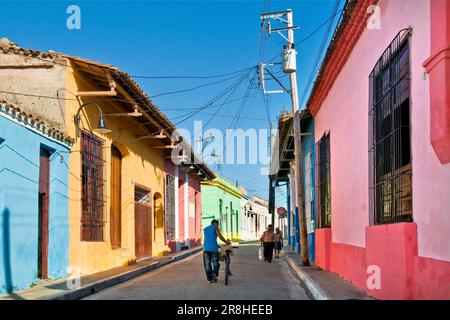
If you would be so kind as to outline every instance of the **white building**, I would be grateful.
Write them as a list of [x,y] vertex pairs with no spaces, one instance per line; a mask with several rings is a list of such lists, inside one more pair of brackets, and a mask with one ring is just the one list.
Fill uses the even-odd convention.
[[267,201],[256,196],[251,197],[251,208],[248,213],[250,216],[251,222],[250,233],[254,239],[259,239],[262,235],[262,233],[266,230],[267,226],[271,223],[272,218],[268,211],[268,203]]
[[241,187],[241,196],[242,194],[241,201],[240,219],[241,223],[240,226],[241,228],[240,233],[241,239],[245,241],[254,240],[256,239],[251,230],[252,230],[251,225],[252,227],[252,218],[249,213],[249,211],[251,207],[251,201],[249,198],[245,189]]
[[246,241],[259,240],[263,233],[266,229],[267,225],[271,224],[272,218],[268,211],[268,202],[265,200],[256,196],[249,197],[246,190],[242,187],[240,187],[242,196],[241,199],[240,222],[241,220],[240,229],[240,235],[242,240]]

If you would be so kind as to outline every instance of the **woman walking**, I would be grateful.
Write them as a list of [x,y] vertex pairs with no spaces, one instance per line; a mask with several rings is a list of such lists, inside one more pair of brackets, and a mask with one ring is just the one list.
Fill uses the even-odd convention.
[[283,242],[283,237],[280,229],[277,227],[275,231],[274,237],[275,239],[275,258],[279,258],[280,256],[280,251],[282,250]]
[[264,248],[264,261],[271,263],[273,256],[274,243],[275,239],[275,235],[273,231],[273,227],[272,225],[268,225],[267,229],[263,234],[261,238],[260,237],[261,244]]

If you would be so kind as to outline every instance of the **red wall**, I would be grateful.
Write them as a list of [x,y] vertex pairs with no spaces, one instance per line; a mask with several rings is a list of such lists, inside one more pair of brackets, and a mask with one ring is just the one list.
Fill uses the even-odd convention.
[[331,243],[331,228],[323,228],[319,229],[316,229],[315,234],[315,264],[321,268],[325,270],[330,270],[330,255],[331,251],[330,247]]
[[[425,257],[418,256],[417,223],[398,223],[384,225],[370,226],[366,228],[366,248],[331,242],[331,229],[316,229],[316,264],[323,269],[337,274],[363,289],[370,295],[378,299],[450,299],[450,262],[441,261]],[[367,274],[368,266],[379,266],[381,285],[379,289],[367,289],[367,279],[372,274]]]

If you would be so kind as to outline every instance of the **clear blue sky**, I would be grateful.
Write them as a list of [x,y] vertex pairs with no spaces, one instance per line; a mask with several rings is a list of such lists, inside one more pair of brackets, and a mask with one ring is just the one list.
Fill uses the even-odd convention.
[[[294,12],[294,23],[301,28],[295,31],[295,42],[303,40],[321,24],[330,17],[337,1],[341,10],[345,0],[281,1],[247,1],[21,1],[0,1],[2,16],[0,23],[0,37],[6,37],[26,48],[42,50],[52,50],[115,65],[131,75],[160,76],[206,76],[228,73],[258,64],[261,58],[270,59],[280,53],[285,40],[276,34],[261,39],[259,14],[263,11],[277,11],[291,8]],[[250,95],[243,107],[237,128],[269,128],[269,121],[261,93],[254,87],[246,94],[249,81],[243,81],[230,99],[235,101],[225,105],[219,110],[215,108],[208,109],[185,122],[179,126],[193,131],[193,120],[202,120],[205,124],[216,110],[217,114],[207,127],[224,130],[230,127],[242,101],[243,96]],[[157,97],[152,100],[176,123],[192,110],[186,109],[198,107],[225,90],[237,77],[227,81],[188,92]],[[223,165],[221,174],[233,181],[237,180],[253,194],[268,198],[268,177],[260,175],[260,165]],[[328,26],[324,25],[319,31],[298,46],[298,82],[300,97],[304,90]],[[226,78],[208,79],[136,79],[142,88],[151,96],[166,92],[185,89]],[[269,95],[270,120],[275,124],[281,110],[291,110],[290,98],[285,94]],[[66,8],[72,4],[80,5],[81,13],[81,30],[69,30],[66,26]],[[277,194],[277,205],[284,205],[285,194],[280,190]],[[332,32],[339,18],[339,13],[332,22]],[[261,56],[261,41],[264,49]],[[283,80],[288,85],[286,76]]]

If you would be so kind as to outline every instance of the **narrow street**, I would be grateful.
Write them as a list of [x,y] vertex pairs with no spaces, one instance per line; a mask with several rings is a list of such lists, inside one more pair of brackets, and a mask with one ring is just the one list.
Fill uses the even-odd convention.
[[309,299],[298,279],[293,275],[284,258],[276,259],[270,264],[259,261],[257,257],[258,244],[245,244],[236,249],[232,261],[231,268],[233,275],[228,286],[224,285],[222,271],[219,277],[219,282],[210,284],[206,280],[203,269],[202,255],[198,254],[186,259],[141,276],[119,285],[110,288],[85,298],[91,300],[125,299],[142,300],[162,299],[173,300],[179,299],[188,300],[205,300],[209,299],[218,300],[236,299],[241,300],[251,299],[264,300],[305,300]]

